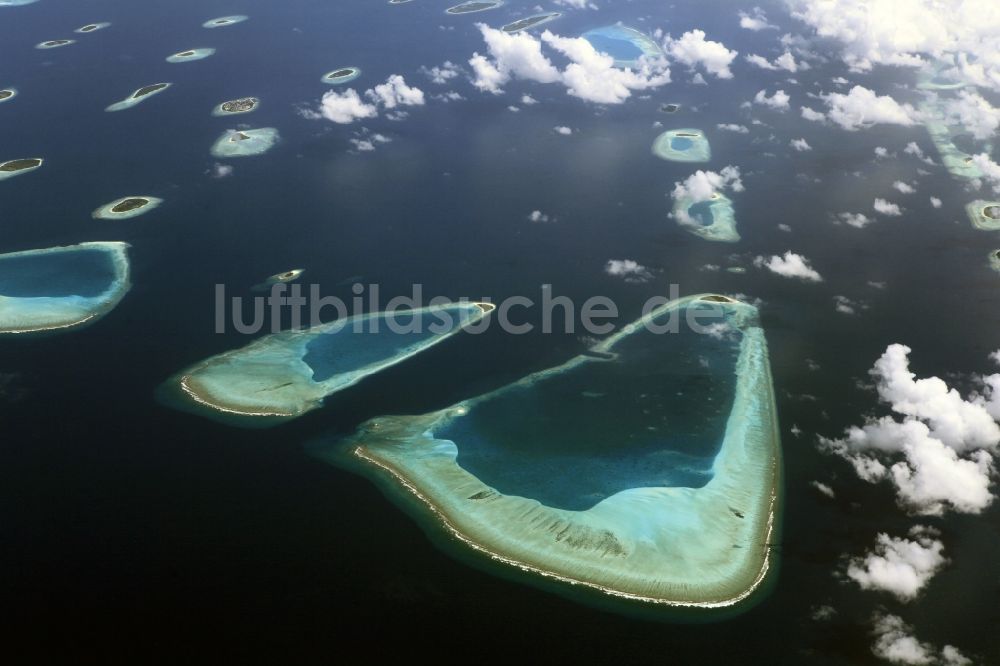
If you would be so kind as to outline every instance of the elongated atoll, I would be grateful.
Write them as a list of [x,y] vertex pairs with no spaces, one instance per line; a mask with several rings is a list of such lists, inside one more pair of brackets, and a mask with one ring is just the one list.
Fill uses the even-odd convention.
[[[620,600],[644,602],[662,607],[721,608],[745,605],[762,586],[774,566],[771,544],[780,521],[781,452],[767,345],[756,308],[724,296],[704,294],[667,302],[581,356],[492,392],[425,415],[380,417],[365,423],[348,440],[313,448],[317,456],[370,475],[435,531],[450,533],[455,547],[467,547],[493,561],[527,573],[538,583],[562,582],[567,593],[578,594],[581,588]],[[692,317],[713,334],[701,334],[681,321]]]
[[497,8],[503,5],[503,0],[469,0],[469,1],[447,8],[444,13],[455,15],[480,12]]
[[260,105],[260,100],[255,97],[246,97],[224,102],[220,104],[213,110],[212,115],[217,116],[222,116],[249,113],[255,110]]
[[52,49],[67,46],[75,43],[75,40],[69,39],[58,39],[54,40],[49,40],[36,44],[35,49]]
[[126,98],[107,107],[106,112],[115,112],[131,108],[139,104],[153,96],[160,93],[170,87],[172,83],[156,83],[139,88]]
[[610,55],[614,60],[615,66],[622,68],[635,68],[639,66],[641,58],[656,59],[663,57],[664,52],[657,42],[647,35],[636,29],[621,25],[611,25],[589,30],[580,36],[586,40],[598,51]]
[[331,71],[325,74],[321,78],[322,82],[331,85],[340,85],[356,80],[361,74],[361,68],[350,66],[352,67],[342,67]]
[[0,334],[36,334],[66,331],[91,324],[106,314],[118,304],[130,288],[127,244],[118,242],[93,242],[70,246],[26,251],[0,255]]
[[657,156],[665,160],[681,162],[708,162],[711,157],[711,151],[708,139],[701,130],[693,129],[676,129],[664,132],[656,137],[652,145],[652,152]]
[[3,180],[27,173],[38,169],[45,161],[41,158],[25,158],[7,161],[0,163],[0,180]]
[[216,141],[211,150],[213,156],[220,159],[251,156],[257,155],[267,152],[279,140],[279,131],[274,128],[258,128],[260,129],[228,130]]
[[978,229],[986,231],[993,231],[1000,230],[1000,201],[996,201],[976,200],[966,205],[966,211],[972,224]]
[[304,269],[294,269],[275,274],[269,277],[263,282],[253,286],[252,291],[260,292],[269,291],[274,285],[279,284],[292,282],[298,279],[304,273]]
[[481,319],[494,308],[491,304],[455,303],[405,311],[372,313],[343,319],[301,330],[290,330],[268,335],[242,348],[212,357],[185,370],[166,383],[173,406],[210,416],[221,417],[240,425],[271,425],[297,417],[321,406],[325,397],[354,385],[366,377],[398,363],[440,342]]
[[215,54],[216,49],[212,48],[197,48],[178,52],[167,57],[166,61],[170,63],[179,63],[204,59],[209,57]]
[[123,197],[98,208],[92,213],[92,217],[96,219],[119,220],[132,218],[143,214],[157,207],[164,201],[160,198],[142,195],[144,196],[135,196]]
[[559,18],[562,14],[558,12],[550,12],[531,16],[506,24],[501,28],[504,32],[513,33],[532,28]]
[[249,19],[249,17],[245,15],[231,15],[208,20],[203,23],[201,27],[210,29],[224,27],[243,22]]
[[82,26],[74,31],[75,32],[81,34],[85,34],[106,28],[112,24],[109,22],[99,22],[97,23],[92,23]]
[[7,88],[3,89],[0,89],[0,102],[8,101],[14,98],[17,94],[17,90],[14,88]]
[[[942,162],[948,171],[956,177],[969,180],[982,178],[984,174],[974,161],[973,154],[959,147],[958,141],[966,135],[966,130],[960,125],[950,125],[944,107],[944,103],[937,95],[931,95],[929,99],[919,106],[920,113],[925,119],[925,125],[932,141],[940,156]],[[991,146],[987,145],[982,148],[982,152],[990,152]]]
[[39,0],[0,0],[0,7],[15,6],[21,6],[31,4]]
[[736,242],[740,240],[735,217],[735,213],[731,199],[720,193],[714,193],[708,201],[698,201],[686,196],[678,198],[675,202],[673,213],[675,220],[686,230],[707,240],[725,242]]

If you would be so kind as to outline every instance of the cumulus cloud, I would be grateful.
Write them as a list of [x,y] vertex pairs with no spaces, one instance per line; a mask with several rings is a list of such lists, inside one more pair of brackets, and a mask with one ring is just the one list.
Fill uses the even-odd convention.
[[774,255],[768,258],[757,256],[754,260],[754,265],[760,268],[765,268],[780,276],[798,279],[811,282],[821,282],[823,278],[815,269],[811,267],[808,260],[803,256],[787,250],[783,256]]
[[813,109],[809,107],[801,107],[801,114],[803,118],[807,120],[812,121],[820,122],[826,119],[826,115]]
[[777,29],[777,27],[769,23],[763,10],[759,7],[754,7],[753,12],[749,13],[742,11],[739,12],[740,19],[739,24],[741,28],[753,31],[759,31],[767,29]]
[[947,102],[944,109],[947,120],[950,124],[962,126],[978,140],[986,140],[994,135],[1000,125],[1000,108],[994,107],[984,98],[979,93],[963,90],[958,93],[958,97]]
[[875,221],[865,215],[860,213],[855,213],[845,212],[837,215],[837,220],[842,222],[850,226],[861,229]]
[[901,104],[888,96],[880,96],[871,90],[861,86],[854,86],[847,94],[833,93],[822,96],[828,108],[827,117],[842,128],[852,131],[878,124],[893,124],[907,126],[915,125],[919,120],[919,113],[910,104]]
[[391,139],[379,133],[370,133],[363,131],[362,133],[349,140],[352,145],[357,152],[373,152],[379,144],[389,143]]
[[781,111],[787,110],[789,108],[790,97],[782,90],[777,90],[771,97],[767,97],[766,90],[761,90],[754,96],[754,103],[762,105]]
[[746,126],[737,124],[717,124],[717,129],[724,131],[745,134],[749,133],[749,130]]
[[849,428],[840,440],[821,439],[822,446],[851,463],[859,477],[871,483],[888,480],[895,486],[899,503],[917,514],[939,515],[948,510],[978,514],[994,500],[990,490],[993,461],[991,454],[1000,443],[1000,428],[994,419],[1000,412],[992,408],[999,400],[1000,374],[982,378],[984,393],[967,400],[938,377],[917,379],[909,369],[909,347],[894,344],[889,346],[871,370],[879,397],[901,420],[889,416],[868,419],[863,426]]
[[919,641],[913,634],[913,630],[899,616],[888,614],[875,614],[873,633],[876,639],[872,649],[873,653],[879,658],[894,664],[919,665],[944,664],[942,666],[969,666],[972,662],[953,646],[947,645],[939,651],[932,645]]
[[706,33],[701,30],[693,30],[685,33],[678,39],[667,38],[665,48],[670,57],[692,69],[700,66],[707,72],[719,78],[729,79],[733,76],[729,67],[738,54],[737,51],[727,49],[724,44],[706,39]]
[[987,152],[972,156],[973,164],[982,171],[983,175],[986,180],[990,181],[992,188],[995,192],[1000,193],[1000,165],[993,161]]
[[931,196],[930,198],[930,202],[933,207],[937,209],[941,208],[943,204],[942,200],[939,198]]
[[425,74],[434,84],[442,85],[459,76],[461,72],[461,68],[457,65],[449,61],[445,61],[442,65],[429,68],[421,67],[421,72]]
[[225,178],[233,175],[234,169],[232,166],[219,163],[215,163],[209,173],[212,178],[219,179]]
[[653,276],[649,269],[630,259],[624,259],[622,260],[609,260],[605,266],[605,272],[609,275],[623,278],[626,282],[637,283],[641,283],[649,281]]
[[794,73],[798,71],[800,66],[795,60],[794,56],[787,50],[785,53],[778,57],[772,62],[762,56],[755,54],[747,55],[746,60],[750,63],[756,66],[764,69],[773,71],[782,70]]
[[896,190],[904,194],[911,194],[916,192],[916,189],[912,186],[902,181],[895,181],[892,186]]
[[673,198],[677,200],[687,198],[696,203],[710,200],[714,194],[729,188],[737,192],[744,190],[739,169],[733,166],[726,166],[719,172],[705,171],[699,170],[682,182],[677,182],[672,193]]
[[884,533],[878,534],[875,548],[861,557],[852,558],[848,563],[846,575],[863,589],[884,591],[893,594],[902,601],[912,601],[947,561],[943,554],[944,545],[928,529],[917,526],[910,531],[911,538],[896,538]]
[[902,211],[899,205],[880,198],[875,198],[873,206],[874,210],[879,213],[888,216],[902,216]]
[[424,94],[421,90],[407,85],[403,77],[399,75],[391,75],[385,83],[377,85],[365,93],[367,97],[387,109],[392,109],[398,106],[413,106],[425,104]]
[[574,132],[571,128],[564,126],[556,126],[554,129],[555,132],[561,135],[570,135]]
[[827,497],[832,499],[835,498],[835,493],[833,489],[828,485],[817,481],[812,481],[810,485],[815,488],[818,492]]
[[539,210],[533,210],[528,216],[529,221],[537,223],[543,223],[548,222],[553,219],[548,215]]
[[800,139],[795,139],[790,142],[790,146],[795,150],[801,152],[811,151],[813,149],[804,138],[798,138]]
[[327,92],[322,98],[319,112],[322,117],[340,124],[348,124],[360,119],[373,118],[378,116],[380,106],[388,110],[403,106],[424,105],[424,95],[421,90],[407,85],[401,75],[391,75],[386,82],[366,91],[364,96],[370,101],[366,103],[354,88],[342,92],[334,91]]

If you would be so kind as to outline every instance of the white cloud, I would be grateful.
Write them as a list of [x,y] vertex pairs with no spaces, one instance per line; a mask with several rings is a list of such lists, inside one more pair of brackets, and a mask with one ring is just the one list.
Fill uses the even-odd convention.
[[709,73],[719,78],[728,79],[733,77],[729,66],[738,55],[736,51],[727,49],[722,43],[705,39],[706,33],[701,30],[693,30],[685,33],[677,40],[668,37],[665,45],[667,53],[675,60],[693,69],[699,65]]
[[937,209],[941,208],[943,203],[941,199],[932,196],[931,198],[930,196],[930,202],[933,207]]
[[376,117],[378,113],[377,107],[373,104],[369,104],[363,101],[355,89],[349,89],[343,92],[330,91],[323,95],[320,108],[320,112],[323,117],[335,123],[348,124],[359,119]]
[[355,150],[359,152],[370,152],[375,150],[378,144],[388,143],[392,140],[381,134],[376,133],[372,134],[365,132],[353,138],[349,139]]
[[717,124],[717,129],[724,131],[745,134],[749,133],[749,129],[745,126],[737,124]]
[[875,198],[873,206],[874,210],[879,213],[888,216],[898,216],[902,215],[902,211],[899,205],[880,198]]
[[850,315],[854,315],[859,308],[867,308],[865,304],[856,302],[846,296],[840,295],[835,295],[834,297],[835,307],[836,311],[842,314]]
[[820,122],[826,119],[826,115],[824,113],[816,111],[809,107],[801,107],[801,114],[804,119],[811,121],[818,121]]
[[754,265],[760,268],[765,268],[780,276],[799,279],[812,282],[821,282],[823,278],[817,271],[810,266],[808,259],[790,251],[786,251],[783,256],[773,255],[768,258],[757,256],[754,260]]
[[544,223],[555,219],[539,210],[533,210],[528,216],[529,221],[537,223]]
[[889,152],[887,148],[879,146],[874,149],[874,151],[877,159],[884,159],[889,157]]
[[738,192],[744,190],[738,167],[726,166],[719,172],[705,171],[699,170],[682,182],[677,182],[672,193],[673,199],[689,198],[695,203],[711,200],[712,195],[729,187]]
[[916,189],[912,186],[902,181],[895,181],[892,186],[896,190],[904,194],[911,194],[916,192]]
[[949,123],[962,126],[978,140],[986,140],[994,135],[1000,125],[1000,108],[994,107],[978,93],[964,90],[958,92],[958,98],[949,100],[945,106],[945,115]]
[[924,529],[918,527],[909,531],[913,539],[891,537],[884,533],[878,534],[875,548],[861,557],[851,558],[845,573],[863,589],[889,592],[904,602],[914,599],[930,580],[947,562],[943,554],[944,544]]
[[622,260],[609,260],[605,267],[605,272],[609,275],[623,278],[627,282],[640,283],[649,281],[653,276],[650,270],[631,259],[626,259]]
[[749,63],[761,68],[772,71],[783,70],[794,73],[798,71],[799,66],[790,52],[787,51],[772,62],[761,56],[756,54],[747,55],[745,58]]
[[232,166],[219,163],[215,163],[210,172],[211,178],[220,179],[232,176],[234,172],[234,168]]
[[973,164],[983,172],[984,178],[991,182],[992,187],[995,192],[1000,193],[1000,165],[993,161],[987,153],[982,153],[972,156]]
[[927,156],[926,156],[924,152],[916,142],[909,142],[904,149],[904,154],[912,155],[929,164],[934,164],[933,160]]
[[739,24],[741,28],[753,31],[759,31],[767,29],[777,29],[777,27],[769,23],[763,10],[759,7],[754,7],[752,14],[742,11],[739,12],[740,19]]
[[831,499],[835,498],[835,493],[833,489],[828,485],[817,481],[812,481],[810,485],[823,495]]
[[872,223],[874,220],[861,213],[855,213],[846,212],[838,214],[837,218],[838,220],[843,222],[850,226],[861,229]]
[[871,90],[860,86],[854,86],[847,94],[833,93],[822,96],[829,109],[828,114],[829,119],[843,128],[852,131],[878,124],[894,124],[908,126],[916,124],[920,118],[918,113],[910,104],[901,104],[888,96],[879,96]]
[[804,138],[798,138],[800,139],[795,139],[790,142],[790,146],[795,150],[801,152],[811,151],[813,149]]
[[368,98],[388,109],[393,109],[399,106],[416,106],[425,104],[424,93],[419,89],[407,85],[403,77],[399,75],[391,75],[385,83],[377,85],[365,93]]
[[554,0],[556,4],[565,6],[576,9],[597,9],[597,6],[587,0]]
[[554,129],[555,132],[561,135],[570,135],[574,132],[571,128],[564,126],[556,126]]
[[527,106],[534,105],[538,103],[538,101],[530,95],[524,94],[521,98],[521,104]]
[[761,90],[755,95],[754,102],[758,104],[764,105],[777,110],[783,111],[789,108],[790,97],[782,90],[777,90],[771,97],[767,97],[766,90]]
[[422,67],[421,72],[425,74],[434,84],[443,85],[449,81],[459,76],[461,72],[461,68],[457,65],[449,61],[445,61],[442,65],[429,68]]
[[894,664],[919,665],[941,664],[945,666],[968,666],[973,663],[954,647],[947,644],[940,652],[933,646],[920,641],[912,634],[913,630],[899,616],[888,614],[877,614],[874,619],[874,633],[876,640],[872,650],[877,657]]

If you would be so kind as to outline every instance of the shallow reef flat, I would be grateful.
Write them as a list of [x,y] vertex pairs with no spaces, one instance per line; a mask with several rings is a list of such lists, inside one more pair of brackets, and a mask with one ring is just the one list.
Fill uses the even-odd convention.
[[587,31],[580,36],[585,39],[597,50],[607,54],[614,58],[616,66],[622,68],[637,68],[640,63],[640,58],[657,59],[664,55],[663,51],[653,39],[640,31],[633,28],[621,25],[611,25]]
[[0,7],[17,6],[21,6],[31,4],[39,0],[0,0]]
[[1000,230],[1000,201],[996,201],[976,200],[966,205],[966,211],[972,224],[978,229],[986,231],[993,231]]
[[254,285],[251,290],[257,292],[264,292],[269,291],[274,285],[292,282],[298,279],[304,273],[304,269],[292,269],[281,273],[274,274],[261,283]]
[[75,32],[81,34],[86,34],[100,30],[108,27],[112,24],[109,22],[100,22],[98,23],[93,23],[82,26],[74,31]]
[[166,61],[170,63],[179,63],[204,59],[209,57],[215,54],[216,49],[212,48],[196,48],[178,52],[167,57]]
[[76,40],[68,39],[58,39],[54,40],[49,40],[36,44],[35,49],[50,49],[62,47],[74,44]]
[[170,87],[172,83],[156,83],[139,88],[126,98],[109,106],[105,110],[108,112],[115,112],[125,110],[133,107],[139,104],[153,96],[160,93]]
[[341,67],[324,74],[321,80],[325,83],[331,85],[338,85],[347,83],[356,80],[361,74],[361,69],[357,67]]
[[[944,104],[936,95],[919,106],[920,113],[926,118],[925,125],[945,167],[954,176],[965,179],[975,179],[983,177],[983,173],[974,163],[972,153],[962,150],[957,143],[965,136],[965,130],[960,126],[953,126],[948,124],[945,119]],[[985,151],[990,152],[988,146]]]
[[260,103],[259,99],[255,97],[245,97],[224,102],[215,107],[212,113],[215,116],[222,116],[249,113],[257,109]]
[[229,26],[243,22],[250,18],[246,15],[230,15],[208,20],[202,24],[203,28],[211,29]]
[[[770,543],[779,522],[781,471],[780,443],[766,341],[754,307],[723,296],[704,294],[668,302],[566,364],[534,374],[498,390],[426,415],[378,417],[364,424],[347,440],[312,449],[326,461],[358,470],[377,481],[433,531],[455,537],[447,542],[526,573],[537,584],[567,583],[559,588],[572,595],[581,588],[619,600],[650,603],[658,607],[727,608],[749,601],[774,566]],[[689,330],[666,334],[651,329],[698,312],[702,326],[712,323],[715,336]]]
[[66,331],[91,324],[114,308],[130,289],[127,244],[118,242],[94,242],[70,246],[26,251],[0,255],[0,334],[39,334]]
[[92,217],[96,219],[117,220],[129,219],[143,214],[157,207],[164,201],[160,198],[142,195],[125,197],[118,199],[98,208],[92,213]]
[[0,89],[0,103],[11,100],[17,96],[17,90],[14,88],[6,88],[4,89]]
[[0,164],[0,181],[33,171],[39,168],[45,161],[41,158],[25,158],[6,161]]
[[502,26],[502,30],[508,33],[513,33],[532,28],[559,18],[562,14],[558,12],[552,12],[550,13],[540,14],[527,17]]
[[711,157],[711,151],[708,139],[701,130],[693,129],[676,129],[664,132],[656,137],[652,145],[652,152],[657,156],[665,160],[681,162],[708,162]]
[[213,156],[220,159],[253,156],[263,154],[272,148],[280,138],[278,130],[274,128],[259,128],[257,129],[235,130],[228,130],[216,141],[211,150]]
[[289,330],[267,335],[242,348],[212,357],[191,367],[169,380],[160,393],[165,402],[179,408],[244,426],[270,426],[302,415],[321,406],[325,397],[354,385],[366,377],[398,363],[442,341],[485,316],[494,306],[487,304],[457,303],[391,313],[381,312],[348,318],[302,330]]
[[725,242],[736,242],[740,240],[732,201],[720,193],[715,193],[710,200],[697,202],[687,197],[681,197],[675,203],[673,213],[676,220],[684,229],[707,240]]
[[502,0],[472,0],[450,7],[444,11],[448,14],[457,15],[485,11],[497,8],[503,5]]

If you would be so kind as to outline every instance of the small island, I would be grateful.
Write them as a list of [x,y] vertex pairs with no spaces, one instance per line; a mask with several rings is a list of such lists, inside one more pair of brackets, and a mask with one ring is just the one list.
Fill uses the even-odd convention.
[[221,116],[250,113],[255,110],[259,106],[260,100],[255,97],[246,97],[224,102],[215,107],[212,113],[215,116]]
[[129,290],[129,264],[127,256],[128,244],[116,242],[96,242],[69,246],[26,251],[0,255],[0,334],[38,334],[68,331],[93,323],[114,308]]
[[144,101],[150,97],[163,91],[170,87],[172,83],[155,83],[157,84],[148,85],[138,89],[126,98],[107,107],[105,111],[114,112],[129,109]]
[[0,164],[0,180],[2,180],[27,173],[40,167],[44,161],[42,158],[25,158],[7,161]]
[[250,18],[245,15],[231,15],[212,19],[202,24],[202,28],[209,28],[209,29],[229,26],[246,21]]
[[217,355],[196,364],[170,379],[160,391],[160,398],[171,406],[243,426],[270,426],[295,418],[322,406],[324,398],[356,384],[364,378],[397,364],[446,339],[481,319],[494,308],[491,304],[456,303],[418,309],[364,314],[300,330],[287,330],[265,336],[242,348]]
[[177,63],[200,60],[212,56],[217,51],[213,48],[198,48],[179,52],[167,57],[166,61],[170,63]]
[[710,160],[711,156],[710,144],[702,131],[695,129],[678,129],[665,132],[656,137],[652,146],[652,152],[657,156],[665,160],[681,162],[706,162]]
[[[379,417],[366,422],[345,440],[311,446],[313,455],[373,478],[390,498],[414,513],[426,529],[453,538],[434,541],[517,578],[595,602],[687,609],[699,613],[755,603],[775,566],[772,548],[780,522],[781,448],[767,344],[756,307],[725,296],[703,294],[668,302],[563,365],[540,371],[494,391],[427,414]],[[703,326],[711,323],[719,335],[705,335],[682,323],[672,335],[661,334],[673,317],[689,321],[692,313]]]
[[268,278],[263,282],[253,286],[251,291],[260,292],[270,291],[273,286],[277,284],[287,283],[295,281],[304,273],[304,269],[294,269],[273,275]]
[[741,239],[737,229],[734,209],[731,200],[719,193],[714,193],[708,201],[694,201],[687,197],[682,197],[675,201],[673,212],[675,220],[686,230],[707,240],[723,242],[737,242]]
[[8,101],[14,98],[17,94],[17,90],[13,88],[8,88],[4,89],[0,89],[0,102]]
[[221,159],[252,156],[263,154],[272,148],[280,138],[278,130],[274,128],[258,128],[260,129],[228,130],[216,141],[211,150],[213,156]]
[[98,208],[91,215],[95,219],[119,220],[132,218],[143,214],[157,207],[164,201],[160,198],[149,196],[131,196],[119,199]]
[[485,11],[499,7],[503,5],[502,0],[471,0],[446,9],[445,13],[454,15],[463,14]]
[[670,103],[660,104],[659,110],[662,112],[672,114],[677,112],[680,108],[680,104]]
[[967,204],[966,209],[967,214],[974,227],[981,230],[988,231],[993,231],[1000,230],[1000,201],[977,200]]
[[504,32],[513,33],[528,29],[559,18],[562,14],[558,12],[547,13],[530,16],[510,23],[505,25],[501,28]]
[[344,84],[352,81],[358,78],[361,74],[361,69],[357,67],[342,67],[324,74],[321,79],[323,83],[334,85]]
[[77,33],[82,34],[89,33],[109,27],[112,24],[109,22],[102,22],[98,23],[93,23],[82,26],[74,31]]
[[74,44],[76,40],[68,39],[58,39],[56,40],[50,40],[39,43],[34,47],[37,49],[48,49],[57,48],[69,45]]
[[642,32],[633,28],[621,25],[611,25],[587,31],[580,36],[586,40],[598,51],[609,55],[613,58],[616,67],[633,69],[638,68],[642,59],[657,59],[664,56],[664,52],[657,42]]

